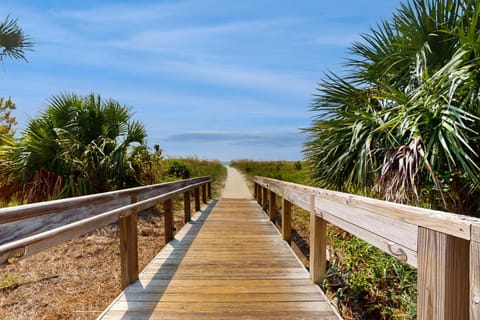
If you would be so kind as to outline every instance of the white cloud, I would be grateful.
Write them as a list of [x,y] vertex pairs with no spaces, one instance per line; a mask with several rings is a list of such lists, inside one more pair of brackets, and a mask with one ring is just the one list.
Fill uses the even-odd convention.
[[54,13],[64,19],[76,20],[88,26],[95,25],[102,25],[110,27],[108,28],[131,27],[132,25],[145,24],[161,21],[169,17],[175,18],[181,16],[189,15],[196,12],[200,9],[208,6],[211,1],[207,0],[200,1],[195,0],[189,1],[179,1],[159,3],[153,2],[144,2],[138,1],[127,3],[115,3],[101,4],[87,9],[77,8],[73,10],[58,10]]

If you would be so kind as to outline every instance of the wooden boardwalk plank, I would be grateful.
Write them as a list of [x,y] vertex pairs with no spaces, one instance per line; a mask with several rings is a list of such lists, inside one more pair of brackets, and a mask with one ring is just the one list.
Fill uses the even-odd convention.
[[223,199],[211,210],[206,210],[194,217],[152,261],[141,273],[138,281],[128,287],[99,318],[103,320],[112,319],[272,319],[340,319],[318,287],[312,283],[307,272],[260,207],[254,200],[232,199]]

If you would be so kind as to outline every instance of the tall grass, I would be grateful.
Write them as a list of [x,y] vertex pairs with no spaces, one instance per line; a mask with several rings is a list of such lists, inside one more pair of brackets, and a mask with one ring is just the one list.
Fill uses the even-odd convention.
[[[414,319],[416,315],[416,270],[361,240],[334,226],[328,225],[328,237],[329,259],[327,272],[328,276],[323,286],[331,298],[335,299],[340,310],[345,318],[356,319]],[[244,172],[250,180],[255,176],[263,176],[306,185],[312,185],[305,163],[301,162],[277,161],[261,162],[249,160],[237,160],[230,162],[232,166]],[[302,236],[301,241],[309,243],[309,212],[296,208],[293,212],[293,224],[296,232]]]
[[[219,196],[227,174],[227,168],[218,160],[204,160],[193,157],[187,158],[174,158],[164,159],[157,163],[155,170],[156,182],[160,182],[176,180],[186,178],[191,178],[205,176],[210,176],[212,180],[212,193],[215,198]],[[182,177],[172,174],[172,165],[187,171],[188,175]]]
[[310,180],[305,169],[305,163],[300,161],[256,161],[245,159],[241,160],[235,160],[231,161],[230,165],[240,170],[250,177],[258,176],[262,176],[295,183],[305,184],[309,184]]

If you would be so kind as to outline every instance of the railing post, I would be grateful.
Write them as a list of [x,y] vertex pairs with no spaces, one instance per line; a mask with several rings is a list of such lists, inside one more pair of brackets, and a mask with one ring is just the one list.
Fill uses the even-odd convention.
[[290,244],[291,242],[291,211],[292,203],[288,201],[287,201],[285,197],[283,197],[282,202],[282,238]]
[[480,225],[472,225],[472,237],[470,243],[470,284],[470,320],[480,320]]
[[267,187],[263,187],[263,193],[262,200],[263,198],[262,206],[263,210],[267,211],[268,209],[268,191]]
[[258,185],[255,181],[254,183],[254,200],[255,198],[258,202]]
[[269,216],[269,220],[273,222],[275,220],[276,206],[276,194],[272,191],[270,191],[269,194],[269,212],[268,210]]
[[[121,271],[121,284],[123,290],[130,284],[134,282],[138,279],[138,249],[137,226],[137,208],[133,208],[130,215],[119,219],[120,231],[120,249]],[[131,203],[134,203],[138,200],[134,194],[131,198]]]
[[470,287],[469,282],[469,242],[466,240],[418,226],[418,265],[417,288],[418,292],[417,309],[417,319],[422,320],[430,319],[433,320],[443,320],[452,319],[461,320],[469,318],[469,307],[470,303],[469,291]]
[[202,202],[205,204],[207,204],[207,186],[208,185],[204,184],[202,186]]
[[184,223],[188,223],[191,219],[191,202],[190,191],[188,191],[184,193]]
[[326,277],[326,271],[327,227],[326,221],[319,217],[315,213],[315,196],[311,194],[310,215],[310,274],[312,282],[317,284],[321,284]]
[[262,188],[258,183],[257,188],[257,201],[260,206],[262,206]]
[[210,180],[207,184],[208,198],[211,199],[212,199],[212,191],[211,186],[211,182]]
[[200,188],[198,188],[200,187],[196,188],[194,193],[195,203],[195,212],[200,211],[201,207],[200,206]]
[[168,199],[163,202],[164,214],[164,227],[165,245],[173,239],[174,218],[173,217],[173,201],[172,199]]

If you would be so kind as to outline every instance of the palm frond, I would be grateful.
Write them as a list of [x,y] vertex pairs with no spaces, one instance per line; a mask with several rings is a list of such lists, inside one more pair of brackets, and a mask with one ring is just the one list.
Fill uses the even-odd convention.
[[311,165],[313,175],[322,186],[344,189],[368,190],[376,184],[389,199],[406,202],[418,199],[422,190],[429,193],[431,199],[441,198],[442,207],[457,210],[474,207],[461,200],[460,191],[480,195],[480,58],[480,2],[472,0],[412,0],[401,5],[390,20],[384,20],[362,36],[362,41],[353,44],[350,52],[353,56],[345,65],[348,71],[343,77],[330,73],[321,82],[311,110],[315,113],[311,127],[304,130],[308,135],[308,140],[304,146],[304,153]]
[[11,19],[8,15],[4,21],[0,23],[0,48],[4,48],[0,52],[0,61],[7,57],[22,60],[27,61],[25,54],[25,50],[32,50],[33,44],[29,36],[24,34],[22,30],[17,23],[17,19]]

